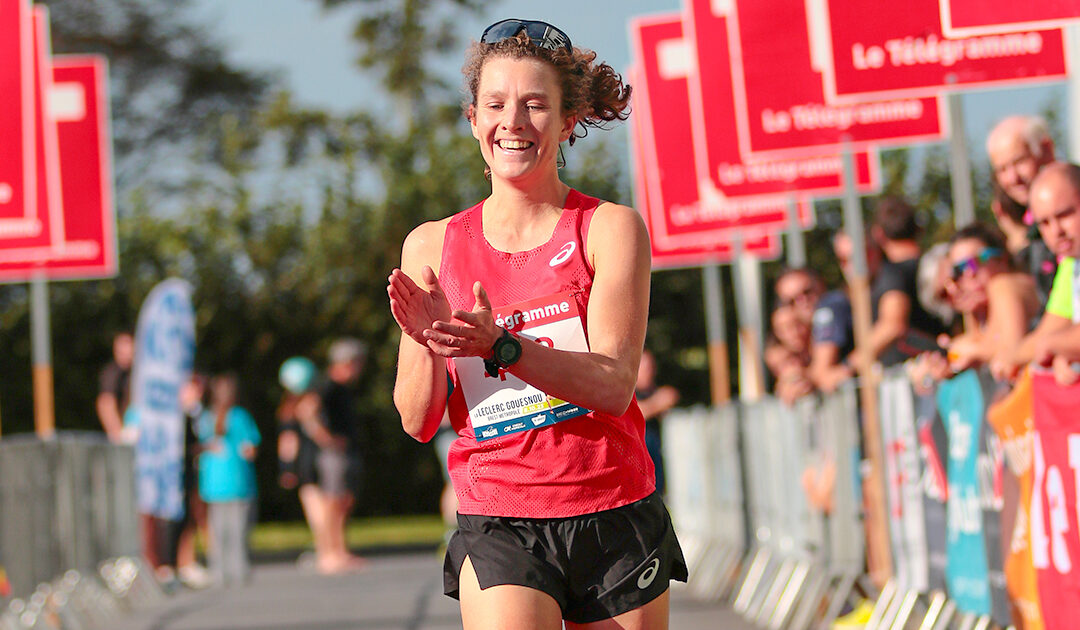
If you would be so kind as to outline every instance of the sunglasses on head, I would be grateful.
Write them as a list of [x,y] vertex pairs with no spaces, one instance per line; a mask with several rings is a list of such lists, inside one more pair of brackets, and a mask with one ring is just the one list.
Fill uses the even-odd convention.
[[967,272],[976,273],[986,263],[991,260],[998,257],[1002,254],[1002,250],[994,247],[987,247],[982,250],[976,255],[963,260],[953,265],[952,270],[952,280],[958,280]]
[[570,39],[562,30],[545,22],[533,20],[507,19],[495,23],[487,27],[480,38],[480,42],[486,44],[494,44],[516,36],[524,30],[534,45],[554,51],[560,48],[572,53],[573,51]]

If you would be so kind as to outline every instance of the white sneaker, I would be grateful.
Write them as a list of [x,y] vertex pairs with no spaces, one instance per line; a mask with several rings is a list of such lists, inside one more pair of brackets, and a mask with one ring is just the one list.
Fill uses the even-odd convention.
[[198,590],[207,588],[211,586],[213,581],[208,571],[198,563],[194,563],[186,566],[178,568],[178,575],[181,582],[189,588]]

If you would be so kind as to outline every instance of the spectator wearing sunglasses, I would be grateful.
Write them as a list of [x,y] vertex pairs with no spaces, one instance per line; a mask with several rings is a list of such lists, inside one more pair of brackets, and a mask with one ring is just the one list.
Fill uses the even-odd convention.
[[1075,258],[1080,255],[1080,166],[1057,161],[1043,168],[1033,182],[1031,188],[1031,213],[1045,243],[1061,260],[1044,314],[1036,327],[1007,358],[997,359],[991,367],[997,378],[1014,378],[1022,366],[1032,361],[1053,367],[1057,380],[1064,385],[1077,381],[1076,361],[1080,361],[1080,295],[1076,274]]
[[988,363],[998,355],[1015,347],[1029,330],[1039,311],[1034,280],[1027,274],[1016,270],[1005,246],[1005,236],[993,226],[977,222],[963,228],[950,239],[948,254],[950,272],[947,288],[953,305],[963,317],[964,328],[962,333],[950,339],[943,336],[938,343],[947,350],[947,360],[942,362],[940,354],[934,353],[927,359],[940,365],[935,376],[942,377]]
[[467,52],[463,69],[467,98],[463,108],[491,180],[491,195],[470,209],[417,227],[404,241],[401,269],[392,270],[388,288],[391,311],[402,331],[394,398],[406,433],[423,442],[435,435],[445,408],[457,437],[449,450],[448,467],[459,502],[458,530],[449,541],[444,568],[444,592],[460,600],[463,628],[562,628],[564,621],[577,627],[667,628],[670,579],[686,580],[686,567],[666,509],[655,488],[654,469],[644,443],[644,418],[632,396],[646,332],[650,278],[649,241],[641,216],[633,209],[594,198],[569,187],[560,179],[560,147],[629,114],[630,86],[592,51],[573,47],[568,36],[553,25],[529,20],[505,20],[489,26]]

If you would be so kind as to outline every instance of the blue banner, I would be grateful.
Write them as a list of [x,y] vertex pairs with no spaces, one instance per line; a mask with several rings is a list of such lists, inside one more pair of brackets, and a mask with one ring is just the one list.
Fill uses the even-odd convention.
[[981,384],[976,372],[968,370],[941,384],[937,393],[938,408],[948,434],[947,562],[946,579],[949,595],[961,610],[978,614],[990,614],[992,609],[984,535],[978,473],[979,444],[985,409]]
[[136,495],[138,512],[169,520],[181,520],[185,513],[183,489],[184,419],[179,398],[180,387],[190,378],[195,348],[194,315],[191,300],[191,287],[187,282],[177,279],[169,279],[158,284],[146,299],[140,312],[135,340],[135,354],[131,387],[132,399],[126,422],[134,426],[137,432],[135,451]]

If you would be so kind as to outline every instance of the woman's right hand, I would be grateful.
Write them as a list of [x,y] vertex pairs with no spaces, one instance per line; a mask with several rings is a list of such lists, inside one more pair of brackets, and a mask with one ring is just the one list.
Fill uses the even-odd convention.
[[451,307],[432,268],[426,265],[422,269],[422,279],[427,288],[422,288],[400,269],[394,269],[390,275],[387,290],[389,296],[392,315],[404,334],[410,337],[423,346],[428,347],[428,339],[424,336],[424,332],[433,328],[436,321],[451,322]]

